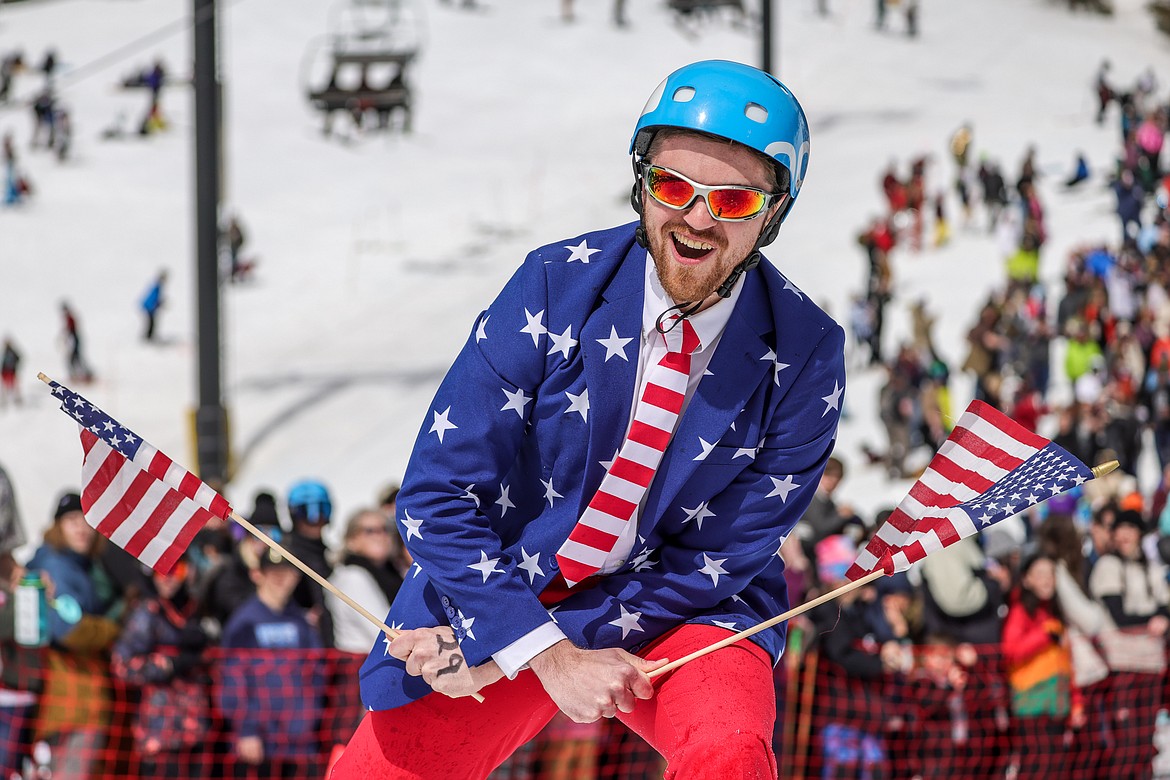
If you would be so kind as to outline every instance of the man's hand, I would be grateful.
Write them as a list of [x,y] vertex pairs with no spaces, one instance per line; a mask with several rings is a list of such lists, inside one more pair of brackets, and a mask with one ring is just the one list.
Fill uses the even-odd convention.
[[612,717],[619,711],[628,713],[633,711],[637,699],[650,699],[655,691],[647,673],[666,661],[647,661],[618,648],[591,650],[577,648],[567,640],[563,640],[529,660],[529,666],[537,675],[546,691],[562,711],[576,723],[590,723],[602,717]]
[[236,746],[236,753],[239,759],[246,764],[259,765],[264,759],[264,750],[263,743],[260,737],[257,736],[239,737]]
[[435,691],[454,698],[472,695],[484,687],[499,680],[503,675],[493,660],[475,668],[468,667],[455,639],[453,630],[448,626],[402,631],[390,644],[390,654],[406,663],[406,671],[413,676],[421,676]]

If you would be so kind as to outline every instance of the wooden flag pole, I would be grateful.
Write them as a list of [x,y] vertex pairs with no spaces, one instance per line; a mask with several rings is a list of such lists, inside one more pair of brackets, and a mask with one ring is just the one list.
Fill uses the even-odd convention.
[[855,581],[851,582],[823,595],[761,623],[673,661],[648,673],[649,678],[653,678],[669,672],[690,661],[737,642],[792,618],[820,605],[865,585],[885,575],[884,569],[879,569]]
[[[388,626],[353,599],[289,552],[282,546],[233,510],[229,517],[235,522],[298,568],[321,586],[336,596],[383,632],[392,640],[396,638],[400,632]],[[477,701],[482,703],[485,699],[478,692],[470,695]]]
[[[254,525],[233,510],[229,515],[231,519],[288,561],[321,586],[337,597],[393,640],[401,633],[391,628],[349,596],[327,580]],[[43,373],[38,373],[38,379],[48,384],[51,380]],[[480,702],[484,701],[482,696],[477,693],[471,696]]]
[[[791,609],[777,616],[669,663],[648,673],[649,678],[653,678],[669,672],[690,661],[737,642],[794,617],[873,581],[885,575],[884,569],[878,569],[855,581],[849,583],[797,607]],[[1120,463],[1116,460],[1112,460],[1091,468],[1093,478],[1099,478],[1117,469]]]
[[[392,640],[396,638],[400,632],[388,626],[353,599],[289,552],[282,546],[233,510],[230,518],[277,553],[282,556],[324,588],[336,596],[383,632]],[[482,703],[484,699],[478,692],[470,695],[477,701]]]

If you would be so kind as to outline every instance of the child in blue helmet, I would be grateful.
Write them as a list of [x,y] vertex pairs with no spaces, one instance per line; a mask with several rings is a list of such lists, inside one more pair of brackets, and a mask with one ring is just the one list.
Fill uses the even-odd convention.
[[[324,484],[314,479],[304,479],[295,483],[290,487],[287,499],[288,512],[293,527],[287,539],[287,547],[290,553],[326,579],[332,574],[331,552],[323,537],[322,532],[332,518],[332,501],[328,490]],[[325,603],[323,588],[311,578],[303,577],[297,587],[292,600],[306,612],[309,621],[317,628],[323,646],[329,647],[333,645],[332,621]]]
[[775,237],[804,186],[810,150],[807,120],[792,91],[768,74],[739,63],[707,60],[683,67],[666,78],[646,103],[631,140],[636,222],[559,241],[534,250],[487,311],[476,317],[467,341],[425,415],[397,501],[397,524],[415,560],[385,619],[399,636],[376,642],[359,675],[367,714],[333,770],[332,777],[484,777],[560,712],[581,723],[617,716],[666,758],[668,776],[694,778],[777,777],[771,742],[776,706],[771,670],[786,643],[784,627],[763,631],[652,679],[649,675],[665,657],[676,659],[781,613],[788,607],[780,545],[812,499],[835,440],[844,384],[843,330],[760,253]]

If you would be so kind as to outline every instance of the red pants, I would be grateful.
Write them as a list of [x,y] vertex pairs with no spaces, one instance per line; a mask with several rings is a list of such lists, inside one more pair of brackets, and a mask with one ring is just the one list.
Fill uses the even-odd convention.
[[[616,715],[668,760],[665,778],[725,780],[777,778],[777,767],[771,744],[776,709],[771,660],[765,650],[747,640],[694,660],[655,680],[655,697],[638,701],[633,713]],[[484,703],[432,694],[401,708],[367,713],[332,772],[329,780],[356,780],[375,777],[419,780],[484,778],[520,746],[536,735],[558,711],[533,672],[527,669],[512,680],[503,679],[481,691]],[[676,659],[728,636],[729,631],[713,626],[683,624],[641,650],[641,657]]]

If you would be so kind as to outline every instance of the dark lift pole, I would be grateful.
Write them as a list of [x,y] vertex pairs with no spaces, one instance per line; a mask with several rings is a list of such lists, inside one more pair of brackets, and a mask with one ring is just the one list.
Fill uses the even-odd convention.
[[195,434],[199,476],[220,486],[227,479],[227,417],[221,396],[221,376],[218,251],[219,236],[218,219],[220,187],[220,114],[217,45],[216,0],[193,0],[194,32],[195,152],[196,212],[195,217],[198,345],[197,352],[198,405],[195,414]]
[[772,33],[773,21],[773,0],[762,0],[761,25],[761,70],[770,74],[778,76],[778,63],[777,70],[773,70],[773,37]]

